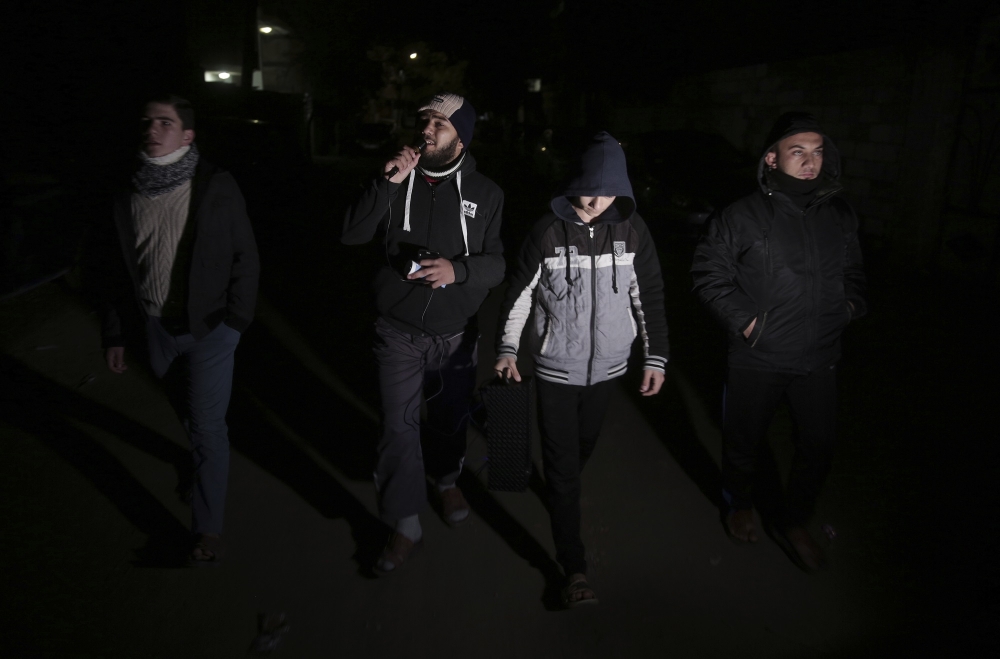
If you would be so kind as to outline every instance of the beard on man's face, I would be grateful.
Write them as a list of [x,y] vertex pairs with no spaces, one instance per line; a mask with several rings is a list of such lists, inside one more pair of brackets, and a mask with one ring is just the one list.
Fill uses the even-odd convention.
[[438,148],[431,152],[422,155],[420,161],[420,165],[425,168],[435,169],[446,165],[456,159],[459,155],[459,138],[456,136],[451,142],[443,146],[438,145]]

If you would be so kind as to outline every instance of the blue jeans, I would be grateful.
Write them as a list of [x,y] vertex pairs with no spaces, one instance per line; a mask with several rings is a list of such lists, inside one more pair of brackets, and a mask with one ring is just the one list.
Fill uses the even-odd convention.
[[165,329],[159,318],[150,317],[147,323],[147,336],[151,368],[156,377],[166,381],[174,405],[188,433],[192,449],[194,468],[194,486],[192,502],[192,531],[196,534],[220,534],[222,530],[229,466],[229,445],[226,415],[231,395],[235,350],[240,338],[240,332],[222,323],[199,341],[189,333],[173,335]]

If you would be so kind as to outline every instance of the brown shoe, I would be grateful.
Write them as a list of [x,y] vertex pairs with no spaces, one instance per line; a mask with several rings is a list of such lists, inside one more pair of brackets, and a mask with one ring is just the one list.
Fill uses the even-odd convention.
[[735,542],[744,544],[749,543],[754,543],[758,541],[753,513],[752,509],[737,509],[729,512],[725,517],[724,524],[727,535]]
[[459,487],[455,486],[439,492],[441,501],[442,515],[446,523],[453,527],[457,526],[468,520],[470,511],[469,506],[462,493]]
[[379,576],[385,576],[397,570],[408,558],[412,554],[422,546],[422,539],[415,543],[401,533],[394,532],[373,567],[375,574]]
[[822,569],[826,564],[826,558],[824,550],[814,540],[804,527],[792,527],[787,529],[780,535],[788,543],[783,548],[800,568],[808,572],[812,572]]

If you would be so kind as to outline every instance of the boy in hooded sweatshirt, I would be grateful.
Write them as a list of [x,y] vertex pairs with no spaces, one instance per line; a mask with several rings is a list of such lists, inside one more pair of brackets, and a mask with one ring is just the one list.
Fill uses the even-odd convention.
[[643,342],[644,372],[640,391],[645,397],[657,394],[663,382],[669,347],[662,278],[657,254],[645,223],[637,213],[623,151],[617,140],[605,131],[596,135],[583,153],[579,173],[551,199],[551,209],[534,226],[521,249],[498,321],[495,374],[521,381],[516,364],[521,335],[532,311],[535,323],[530,333],[537,385],[546,490],[556,553],[567,580],[561,596],[566,607],[598,601],[586,578],[587,567],[581,533],[581,471],[593,451],[609,404],[612,380],[625,373],[633,341],[638,335]]

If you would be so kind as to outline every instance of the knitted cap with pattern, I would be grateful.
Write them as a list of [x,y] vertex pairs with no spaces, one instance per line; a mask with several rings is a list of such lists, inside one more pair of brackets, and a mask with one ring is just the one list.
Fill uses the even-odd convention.
[[465,150],[468,149],[472,139],[476,117],[475,110],[469,101],[458,95],[449,93],[438,93],[419,108],[418,113],[429,109],[440,113],[447,117],[456,130]]

